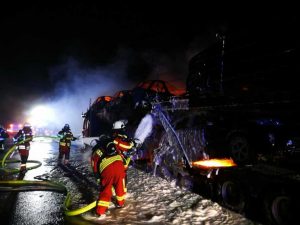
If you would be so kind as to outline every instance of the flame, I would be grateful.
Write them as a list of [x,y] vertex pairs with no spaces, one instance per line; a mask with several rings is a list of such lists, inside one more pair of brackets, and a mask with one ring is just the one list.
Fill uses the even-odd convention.
[[202,167],[213,168],[228,167],[237,166],[235,162],[231,159],[211,159],[209,160],[202,160],[194,162],[193,163],[194,166]]
[[112,97],[108,96],[106,96],[104,97],[105,101],[109,101],[108,102],[112,100]]

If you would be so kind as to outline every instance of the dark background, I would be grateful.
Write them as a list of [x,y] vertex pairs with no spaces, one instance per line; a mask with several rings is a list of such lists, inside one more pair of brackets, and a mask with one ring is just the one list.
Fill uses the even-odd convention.
[[[297,15],[292,5],[280,5],[273,8],[269,6],[263,7],[259,4],[227,5],[216,3],[209,6],[198,4],[159,4],[151,2],[145,2],[140,5],[134,4],[116,3],[112,6],[108,6],[101,3],[87,3],[51,4],[43,2],[39,4],[31,5],[21,3],[0,7],[0,72],[1,82],[0,123],[4,124],[12,121],[23,120],[22,113],[29,107],[31,102],[41,102],[57,100],[62,94],[61,90],[82,95],[82,89],[91,89],[85,96],[86,105],[77,105],[82,112],[87,106],[90,98],[101,95],[100,87],[89,86],[88,82],[84,87],[77,88],[74,81],[74,77],[80,77],[79,84],[89,80],[93,76],[94,83],[103,82],[103,75],[107,80],[110,76],[109,85],[124,80],[124,89],[132,87],[138,82],[147,79],[166,79],[180,86],[184,87],[188,69],[188,60],[196,53],[208,46],[215,38],[216,32],[225,32],[230,29],[249,29],[258,31],[271,24],[284,24],[297,20]],[[111,95],[117,90],[123,87],[121,83],[111,89],[111,94],[107,91],[102,93]],[[95,73],[100,69],[102,73]],[[110,71],[104,75],[103,71]]]

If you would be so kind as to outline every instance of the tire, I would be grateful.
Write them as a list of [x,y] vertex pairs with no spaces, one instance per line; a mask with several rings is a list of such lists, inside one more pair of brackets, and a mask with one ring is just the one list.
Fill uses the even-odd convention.
[[243,212],[245,208],[245,196],[238,182],[228,180],[223,183],[221,189],[221,195],[223,204],[230,209],[240,213],[241,212]]
[[266,222],[269,224],[279,225],[283,225],[292,224],[294,213],[294,208],[292,205],[292,198],[287,194],[282,193],[278,192],[274,192],[267,195],[264,201],[264,210],[266,217]]

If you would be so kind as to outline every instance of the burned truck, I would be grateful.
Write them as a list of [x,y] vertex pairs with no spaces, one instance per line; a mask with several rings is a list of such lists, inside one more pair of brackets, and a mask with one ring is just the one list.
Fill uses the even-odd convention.
[[193,57],[190,61],[186,85],[188,94],[179,98],[173,98],[166,102],[154,104],[154,109],[160,108],[178,135],[184,135],[183,141],[188,149],[197,148],[197,157],[210,158],[231,158],[240,165],[261,161],[282,163],[290,159],[297,159],[300,155],[299,141],[300,133],[300,93],[297,81],[299,74],[296,60],[300,57],[297,42],[297,38],[286,31],[282,31],[275,37],[270,37],[268,32],[256,34],[240,32],[218,35],[214,44]]
[[[129,131],[134,135],[142,118],[146,115],[153,118],[152,132],[145,140],[134,161],[134,165],[170,180],[175,180],[178,185],[204,195],[219,202],[232,210],[247,214],[262,214],[267,224],[286,224],[292,220],[299,202],[300,142],[300,93],[297,80],[299,73],[297,63],[299,52],[296,31],[285,24],[283,27],[265,28],[258,30],[242,30],[217,34],[213,44],[190,59],[185,94],[171,94],[166,84],[160,81],[149,81],[140,83],[132,90],[126,92],[126,98],[119,96],[117,101],[112,100],[97,112],[98,118],[109,118],[109,124],[118,119],[127,119]],[[127,116],[120,118],[120,109],[128,109]]]
[[132,90],[123,90],[119,91],[112,96],[100,96],[92,103],[90,105],[86,112],[82,114],[83,120],[83,137],[97,137],[104,133],[109,133],[114,121],[119,120],[127,120],[129,129],[134,131],[142,118],[151,111],[152,102],[157,101],[167,101],[173,96],[178,96],[183,95],[184,91],[175,87],[167,81],[159,80],[148,80],[138,83]]
[[83,126],[82,133],[83,137],[94,137],[99,136],[104,132],[105,132],[109,129],[111,125],[107,118],[107,114],[105,109],[108,104],[113,98],[110,96],[99,96],[92,104],[90,101],[90,106],[86,112],[82,114],[83,122]]
[[[299,52],[296,35],[291,27],[286,26],[282,28],[276,27],[276,36],[273,30],[260,30],[260,33],[251,33],[249,30],[216,35],[216,41],[208,48],[196,55],[190,60],[188,77],[186,82],[187,92],[186,96],[178,98],[173,98],[165,102],[154,103],[152,113],[164,129],[158,143],[153,150],[153,167],[154,173],[166,178],[175,180],[179,185],[207,195],[211,198],[234,210],[248,214],[256,214],[262,216],[264,221],[269,224],[290,224],[296,214],[295,208],[299,206],[299,194],[300,150],[299,146],[300,134],[300,93],[297,81],[299,72],[296,61],[299,57]],[[203,164],[215,160],[221,160],[221,164]],[[232,162],[228,165],[222,164],[223,159]]]

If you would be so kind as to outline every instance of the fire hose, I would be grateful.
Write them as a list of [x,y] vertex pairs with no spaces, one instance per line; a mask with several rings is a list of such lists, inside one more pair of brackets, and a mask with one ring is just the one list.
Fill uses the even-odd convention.
[[[27,141],[30,141],[31,139],[32,138],[28,138],[13,145],[7,152],[4,156],[1,163],[1,166],[4,171],[5,172],[11,174],[16,173],[20,171],[19,169],[6,169],[5,166],[5,162],[9,163],[13,163],[20,162],[20,160],[5,160],[15,151],[15,147]],[[30,170],[38,167],[42,165],[42,163],[38,161],[34,160],[28,160],[28,162],[38,163],[37,164],[37,165],[32,167],[28,167],[28,170]]]
[[[70,194],[65,186],[61,184],[55,182],[47,181],[40,181],[18,180],[8,180],[6,181],[0,181],[0,192],[14,192],[37,191],[50,191],[67,194],[67,196],[64,202],[64,212],[66,216],[75,216],[81,214],[90,210],[96,206],[96,201],[93,202],[84,207],[72,210],[68,209],[71,203],[71,198]],[[5,160],[15,151],[15,147],[27,141],[32,139],[28,138],[13,145],[6,153],[1,161],[1,169],[4,173],[9,174],[13,174],[21,171],[18,169],[11,169],[5,168],[6,163],[16,163],[21,161],[19,160]],[[29,170],[37,168],[43,164],[39,161],[35,160],[28,160],[27,162],[35,163],[38,164],[27,168]],[[37,136],[35,137],[58,138],[55,136]]]

